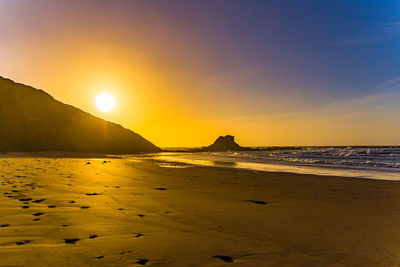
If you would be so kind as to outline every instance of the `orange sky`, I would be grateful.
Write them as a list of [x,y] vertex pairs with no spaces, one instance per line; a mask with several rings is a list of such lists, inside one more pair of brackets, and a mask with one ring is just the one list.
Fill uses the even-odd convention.
[[[254,63],[256,59],[242,52],[239,45],[229,41],[226,33],[222,31],[211,31],[208,25],[186,27],[185,23],[167,16],[151,7],[125,6],[123,1],[112,7],[96,5],[89,1],[84,5],[71,4],[67,1],[54,2],[42,0],[43,5],[33,5],[28,0],[0,2],[0,29],[4,38],[0,43],[0,75],[45,90],[60,101],[73,105],[101,118],[118,123],[142,135],[160,147],[179,146],[199,146],[208,145],[220,135],[233,134],[242,145],[347,145],[400,144],[400,123],[395,115],[399,109],[398,103],[390,100],[399,98],[398,92],[384,90],[366,95],[353,95],[346,91],[332,90],[319,91],[319,83],[308,82],[314,73],[308,73],[300,66],[296,72],[281,73],[282,67],[279,53],[261,65]],[[108,113],[99,112],[94,103],[95,97],[104,91],[116,97],[117,104],[116,109]]]

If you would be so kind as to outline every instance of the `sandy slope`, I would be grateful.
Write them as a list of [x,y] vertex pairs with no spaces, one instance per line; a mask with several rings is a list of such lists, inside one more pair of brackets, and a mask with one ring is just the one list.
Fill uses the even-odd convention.
[[[391,182],[277,173],[268,173],[207,167],[169,168],[139,155],[136,161],[121,159],[48,158],[0,158],[0,266],[134,266],[142,264],[149,266],[333,266],[399,266],[400,257],[400,183]],[[80,239],[67,244],[64,239]],[[267,202],[251,202],[247,200]]]

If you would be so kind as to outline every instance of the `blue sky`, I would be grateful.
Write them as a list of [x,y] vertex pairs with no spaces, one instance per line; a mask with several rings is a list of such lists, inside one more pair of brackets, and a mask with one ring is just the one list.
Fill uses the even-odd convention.
[[351,98],[361,98],[397,89],[384,85],[400,75],[399,47],[400,41],[400,6],[398,1],[341,1],[229,1],[228,5],[226,1],[168,1],[168,3],[152,2],[151,8],[155,10],[183,35],[206,47],[210,56],[205,63],[205,76],[220,80],[229,80],[228,84],[241,85],[246,88],[232,86],[228,90],[234,93],[243,90],[253,98],[273,96],[285,99],[294,106],[301,103],[292,103],[291,96],[302,98],[303,109]]
[[[187,36],[214,48],[218,56],[226,58],[225,67],[235,63],[242,67],[259,68],[274,75],[277,79],[287,80],[295,82],[307,79],[322,89],[328,84],[337,83],[336,89],[346,91],[351,87],[353,92],[365,92],[367,88],[390,79],[399,74],[398,47],[400,39],[400,7],[398,1],[228,1],[200,1],[195,4],[191,1],[169,1],[161,5],[157,2],[152,7],[169,21],[171,25]],[[301,73],[297,74],[287,75],[291,72]],[[271,62],[276,66],[271,69]]]

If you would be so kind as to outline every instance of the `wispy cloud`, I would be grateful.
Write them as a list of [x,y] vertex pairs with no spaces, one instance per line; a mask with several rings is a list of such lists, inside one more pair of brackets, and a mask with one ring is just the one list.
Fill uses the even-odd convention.
[[344,39],[331,43],[331,44],[335,46],[346,47],[354,48],[352,47],[360,47],[374,45],[384,42],[400,35],[400,21],[395,21],[393,22],[385,22],[373,25],[369,28],[367,33],[360,34]]
[[345,39],[332,43],[332,45],[336,46],[347,47],[359,47],[373,45],[377,44],[386,39],[384,36],[380,36],[373,35],[369,36],[357,36],[353,38]]
[[393,21],[395,22],[391,22],[381,23],[380,25],[381,29],[385,31],[390,33],[399,34],[400,32],[400,21]]
[[400,90],[400,76],[394,78],[382,83],[375,87],[376,88],[378,92],[382,92],[382,93],[386,92],[390,92],[398,90]]

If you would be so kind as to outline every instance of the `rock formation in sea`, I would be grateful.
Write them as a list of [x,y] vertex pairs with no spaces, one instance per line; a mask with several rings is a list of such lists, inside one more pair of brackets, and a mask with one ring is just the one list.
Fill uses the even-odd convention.
[[203,152],[208,151],[212,152],[223,151],[241,151],[252,150],[251,148],[243,147],[236,143],[234,138],[236,138],[234,136],[230,135],[225,135],[227,136],[222,136],[218,137],[216,141],[211,145],[206,147],[201,148],[199,151]]
[[65,104],[55,99],[46,92],[0,77],[0,151],[6,152],[45,151],[97,152],[102,153],[122,153],[155,152],[162,150],[138,134],[117,124],[103,120],[70,105]]

